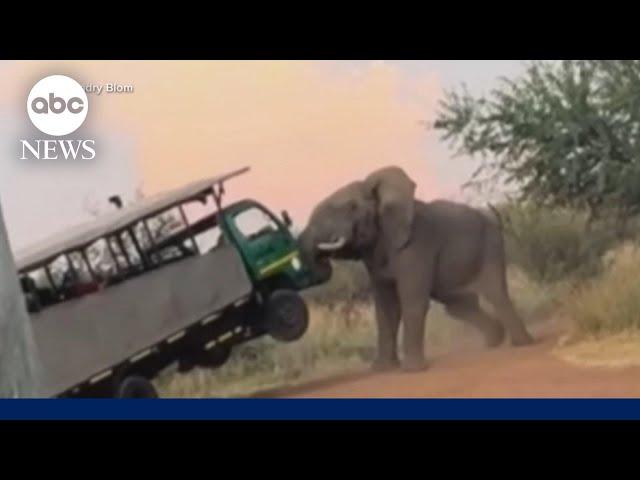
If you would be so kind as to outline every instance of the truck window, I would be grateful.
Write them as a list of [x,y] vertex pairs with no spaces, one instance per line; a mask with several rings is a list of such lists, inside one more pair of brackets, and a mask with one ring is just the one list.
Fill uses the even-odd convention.
[[112,255],[116,262],[118,267],[118,271],[126,271],[129,267],[129,262],[124,250],[119,243],[115,235],[107,238],[108,246]]
[[214,225],[214,226],[200,233],[195,235],[195,240],[198,246],[199,250],[201,254],[205,254],[222,245],[222,231],[218,225]]
[[153,218],[148,219],[147,223],[149,231],[153,237],[152,246],[149,252],[149,256],[154,264],[161,265],[182,259],[197,254],[198,248],[190,235],[186,235],[188,228],[178,207],[174,207]]
[[242,211],[235,215],[234,221],[238,229],[245,238],[252,240],[266,233],[278,231],[278,226],[270,215],[258,207],[253,206]]
[[207,194],[206,196],[186,202],[182,205],[188,221],[190,225],[194,225],[205,218],[209,217],[217,212],[217,208],[215,203],[211,194]]
[[[194,220],[189,220],[189,224],[187,228],[183,228],[156,245],[151,249],[161,251],[171,247],[171,251],[176,249],[176,245],[182,245],[182,248],[186,248],[202,255],[207,253],[221,245],[223,237],[222,232],[218,225],[218,217],[216,212],[211,212],[207,215],[201,216]],[[196,249],[194,249],[191,239],[195,240]],[[175,255],[179,257],[179,252]],[[181,247],[177,247],[179,251]]]
[[21,274],[20,279],[21,286],[24,293],[28,312],[31,313],[36,313],[51,304],[57,302],[57,296],[53,287],[50,283],[44,268],[41,268]]
[[130,266],[137,270],[141,270],[143,267],[143,263],[141,255],[135,242],[129,231],[123,231],[119,236],[123,246]]
[[151,232],[147,225],[145,221],[140,221],[131,228],[140,247],[144,252],[148,252],[151,248],[153,244],[151,236]]
[[48,268],[53,282],[55,293],[55,302],[64,301],[73,298],[77,296],[76,288],[81,282],[78,271],[74,267],[70,260],[70,258],[66,253],[59,256],[50,263]]
[[117,276],[119,269],[117,264],[111,253],[106,240],[104,238],[95,242],[88,247],[87,246],[86,252],[90,263],[91,269],[94,273],[98,282],[108,284],[111,280]]
[[81,252],[71,252],[68,256],[79,281],[83,283],[88,283],[94,280],[92,273],[83,256]]
[[63,290],[64,286],[73,280],[73,273],[71,269],[66,255],[60,255],[48,265],[55,288],[59,290]]
[[147,224],[150,232],[153,238],[153,242],[157,245],[177,232],[187,227],[182,219],[178,208],[173,208],[147,220]]
[[82,252],[71,252],[67,255],[69,262],[69,272],[61,289],[61,292],[64,299],[78,298],[98,291],[100,288],[100,283],[96,275],[94,275],[86,261]]

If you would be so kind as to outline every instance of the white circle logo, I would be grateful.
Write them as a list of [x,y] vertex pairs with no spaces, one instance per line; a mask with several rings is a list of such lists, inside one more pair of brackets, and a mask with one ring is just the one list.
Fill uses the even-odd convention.
[[85,120],[88,110],[88,102],[86,93],[81,85],[71,78],[63,75],[52,75],[42,79],[35,84],[28,95],[27,104],[27,112],[32,123],[42,132],[54,136],[62,136],[70,134],[79,128]]

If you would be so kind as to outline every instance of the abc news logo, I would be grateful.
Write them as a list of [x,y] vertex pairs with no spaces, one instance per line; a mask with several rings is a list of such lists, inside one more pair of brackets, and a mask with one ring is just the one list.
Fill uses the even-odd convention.
[[[69,77],[61,75],[53,75],[44,78],[35,84],[29,94],[27,101],[27,110],[30,120],[36,128],[47,135],[56,136],[63,136],[71,134],[81,126],[86,118],[88,110],[88,101],[85,91],[79,83]],[[48,139],[31,141],[21,139],[22,149],[22,161],[31,158],[48,160],[65,159],[77,159],[90,160],[95,158],[95,140],[52,140]]]
[[60,114],[67,110],[74,114],[78,114],[82,112],[84,108],[84,101],[77,97],[70,98],[67,103],[63,98],[55,96],[55,92],[50,92],[48,100],[42,97],[36,97],[31,103],[31,108],[34,113],[41,114],[48,114],[51,112],[55,114]]

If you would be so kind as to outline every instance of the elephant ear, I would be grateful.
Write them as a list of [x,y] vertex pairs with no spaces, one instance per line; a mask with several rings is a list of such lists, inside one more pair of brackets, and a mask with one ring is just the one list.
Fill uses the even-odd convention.
[[416,185],[401,168],[393,166],[383,168],[374,172],[366,178],[364,183],[376,202],[378,215],[385,237],[394,248],[401,249],[407,244],[410,238],[413,224],[415,205],[415,193]]

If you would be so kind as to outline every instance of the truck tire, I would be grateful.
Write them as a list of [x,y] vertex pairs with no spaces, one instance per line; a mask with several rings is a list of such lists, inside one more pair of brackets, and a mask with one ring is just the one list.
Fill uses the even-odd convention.
[[157,391],[151,382],[145,378],[140,376],[128,376],[118,385],[115,397],[124,399],[129,398],[158,398]]
[[292,290],[275,290],[268,298],[265,307],[265,326],[267,333],[277,340],[285,342],[291,342],[297,340],[302,337],[308,328],[309,320],[309,315],[306,303],[298,293]]

